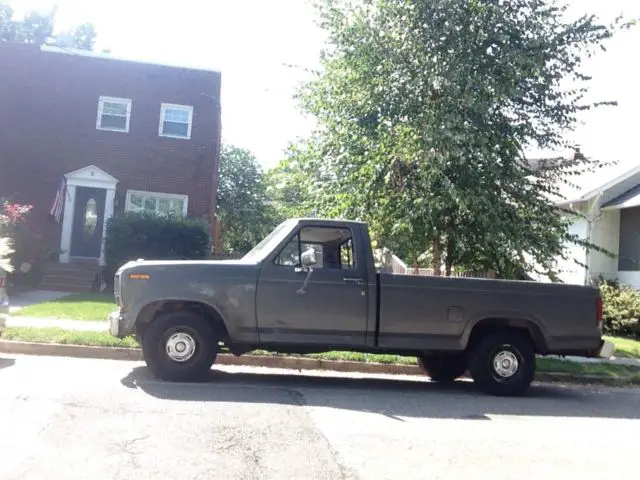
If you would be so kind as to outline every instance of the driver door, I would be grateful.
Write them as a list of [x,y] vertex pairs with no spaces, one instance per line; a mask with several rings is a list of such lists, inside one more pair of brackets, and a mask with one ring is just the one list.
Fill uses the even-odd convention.
[[[274,257],[266,260],[261,272],[258,283],[256,304],[258,331],[261,343],[321,344],[339,346],[364,346],[367,323],[367,275],[365,262],[358,258],[354,249],[355,244],[352,230],[347,227],[303,226],[294,233]],[[315,249],[317,262],[309,274],[301,265],[301,254],[309,248]],[[304,286],[306,276],[310,275],[307,282]]]

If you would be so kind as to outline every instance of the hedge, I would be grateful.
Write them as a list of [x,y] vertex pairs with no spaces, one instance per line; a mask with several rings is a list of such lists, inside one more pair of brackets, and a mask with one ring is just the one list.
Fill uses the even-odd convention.
[[113,217],[108,221],[106,233],[105,248],[105,262],[108,270],[111,274],[126,262],[140,258],[152,260],[204,259],[209,255],[211,242],[208,224],[202,220],[173,216],[162,216],[146,213],[136,213],[128,212],[121,216]]
[[604,332],[609,335],[636,338],[640,338],[640,293],[630,286],[614,281],[606,281],[600,280],[597,285],[600,291],[603,303],[603,310]]

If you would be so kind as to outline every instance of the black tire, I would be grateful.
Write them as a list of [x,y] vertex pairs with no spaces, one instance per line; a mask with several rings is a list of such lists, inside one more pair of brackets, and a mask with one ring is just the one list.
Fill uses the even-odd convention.
[[[211,325],[205,318],[188,311],[179,311],[161,315],[153,321],[144,334],[142,340],[142,346],[143,356],[148,367],[154,377],[168,381],[183,382],[199,380],[208,373],[216,358],[218,351],[218,341]],[[173,346],[174,357],[184,352],[183,360],[177,360],[169,354],[168,343],[170,339]],[[187,350],[181,351],[181,347]]]
[[[519,396],[525,393],[534,379],[536,369],[534,345],[528,335],[517,331],[510,331],[506,330],[486,335],[471,347],[469,354],[469,370],[476,386],[485,393],[498,396]],[[501,356],[504,362],[500,365],[496,365]],[[512,361],[517,359],[517,363]]]
[[461,354],[437,354],[433,355],[426,355],[418,357],[418,364],[432,381],[444,383],[452,382],[463,375],[467,370],[467,361],[465,355]]

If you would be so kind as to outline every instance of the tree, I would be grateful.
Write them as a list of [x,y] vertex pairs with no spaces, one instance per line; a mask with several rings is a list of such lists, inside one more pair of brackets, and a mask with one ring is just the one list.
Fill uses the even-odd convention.
[[222,244],[224,251],[232,253],[246,253],[277,225],[278,221],[275,210],[268,202],[266,194],[266,184],[262,170],[255,157],[247,150],[231,146],[223,146],[221,153],[219,174],[220,180],[217,193],[217,215],[220,222]]
[[308,142],[300,145],[291,145],[288,150],[286,158],[280,161],[277,165],[266,172],[265,178],[267,187],[266,192],[270,202],[277,213],[277,217],[282,220],[295,217],[308,217],[313,215],[317,212],[319,207],[314,201],[316,197],[313,193],[313,186],[310,182],[309,170],[317,157],[304,154],[309,154]]
[[298,98],[303,109],[316,117],[319,126],[312,139],[291,156],[304,172],[311,200],[324,215],[353,217],[369,221],[374,236],[391,249],[404,252],[413,264],[428,255],[435,271],[450,274],[454,268],[496,270],[505,278],[539,270],[552,276],[553,260],[564,253],[565,242],[582,242],[568,232],[568,220],[559,215],[552,197],[559,196],[559,186],[583,170],[597,168],[601,162],[576,155],[571,161],[548,162],[543,168],[531,169],[525,151],[529,148],[567,150],[566,133],[575,128],[580,111],[613,102],[589,103],[584,99],[589,77],[581,73],[581,64],[623,24],[601,25],[593,15],[565,21],[566,6],[547,0],[452,0],[430,1],[402,0],[326,0],[318,5],[321,26],[328,32],[330,46],[321,57],[322,71],[301,89]]
[[65,47],[92,50],[95,42],[96,34],[95,28],[89,23],[74,27],[69,33],[63,32],[55,37],[54,32],[56,8],[47,13],[33,11],[28,13],[23,19],[18,20],[14,19],[14,11],[8,4],[0,3],[0,41],[43,45],[50,39],[66,40]]

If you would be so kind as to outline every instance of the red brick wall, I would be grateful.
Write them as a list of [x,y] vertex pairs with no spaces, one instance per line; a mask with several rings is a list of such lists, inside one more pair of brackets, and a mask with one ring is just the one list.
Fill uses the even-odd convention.
[[[124,192],[129,189],[189,195],[189,214],[211,220],[215,199],[214,191],[219,159],[220,115],[220,77],[218,73],[75,55],[45,52],[34,46],[0,43],[0,195],[15,201],[34,205],[34,221],[55,248],[59,239],[59,227],[47,216],[62,175],[88,165],[94,164],[118,179],[118,210],[124,207]],[[133,99],[129,133],[96,130],[98,102],[100,95]],[[158,133],[160,106],[162,102],[194,106],[191,140],[160,137]]]

